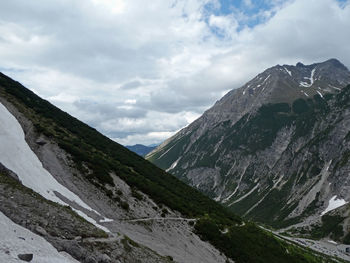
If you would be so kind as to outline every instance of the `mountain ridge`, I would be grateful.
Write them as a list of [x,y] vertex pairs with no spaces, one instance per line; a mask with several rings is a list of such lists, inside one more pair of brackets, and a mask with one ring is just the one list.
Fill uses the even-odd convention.
[[[333,59],[305,66],[299,62],[296,66],[278,65],[266,70],[238,89],[229,92],[198,119],[166,141],[162,145],[146,156],[146,158],[216,200],[221,202],[243,216],[279,227],[298,222],[303,218],[316,216],[315,221],[319,220],[316,215],[325,208],[333,194],[342,199],[349,200],[350,191],[347,183],[348,153],[349,106],[348,95],[349,87],[345,88],[350,82],[350,73],[346,67],[337,60]],[[345,182],[342,186],[338,185],[341,180]]]
[[[157,148],[148,154],[146,158],[150,159],[154,151],[163,147],[170,141],[182,134],[188,134],[190,130],[198,129],[196,137],[202,136],[204,130],[212,128],[219,122],[230,120],[233,124],[240,119],[244,114],[255,110],[264,104],[278,102],[290,102],[302,96],[306,98],[311,97],[317,93],[318,84],[322,84],[321,87],[327,92],[333,91],[334,92],[339,91],[340,87],[345,86],[346,82],[344,79],[350,80],[349,71],[342,63],[335,59],[330,59],[322,63],[316,63],[306,66],[301,63],[297,63],[298,66],[284,65],[283,66],[277,65],[268,69],[261,73],[238,89],[234,89],[230,91],[219,100],[209,109],[204,112],[202,116],[164,142]],[[300,87],[300,83],[306,78],[312,75],[312,70],[321,64],[321,72],[327,71],[328,67],[332,66],[340,69],[341,82],[338,82],[338,76],[334,77],[331,82],[324,85],[321,80],[312,84],[309,88],[311,88],[310,93],[303,93],[304,89]],[[271,71],[277,73],[277,77],[283,76],[282,80],[288,79],[297,71],[297,76],[292,85],[283,83],[283,91],[279,92],[281,88],[274,83],[273,88],[274,95],[266,92],[262,93],[268,84],[264,81],[268,80]],[[279,97],[280,93],[285,92],[285,87],[293,92],[286,93],[289,97]],[[162,168],[167,169],[170,167],[161,166]],[[272,81],[279,81],[276,78]]]
[[[335,262],[331,258],[285,242],[259,228],[254,223],[244,224],[239,217],[145,160],[44,100],[3,74],[0,74],[0,101],[18,122],[23,130],[24,138],[30,149],[37,157],[46,171],[60,184],[80,197],[92,209],[83,209],[63,194],[53,190],[53,194],[68,205],[63,206],[45,199],[40,195],[17,180],[29,175],[25,173],[19,176],[6,168],[0,169],[0,210],[7,218],[41,236],[57,250],[67,252],[74,259],[86,263],[134,262],[139,259],[146,262],[240,262],[278,262],[282,259],[286,262],[303,262],[315,263],[322,259],[328,262]],[[5,255],[6,260],[16,261],[18,251],[11,247],[9,253]],[[7,126],[0,126],[0,136],[7,132]],[[109,231],[103,232],[97,228],[97,223]],[[69,224],[60,224],[68,218],[72,218]],[[1,248],[6,245],[4,240],[0,240]],[[14,144],[8,143],[8,152]],[[83,226],[90,231],[81,232]]]
[[143,157],[156,148],[158,146],[147,146],[140,144],[136,144],[134,145],[130,145],[124,146],[128,149],[134,152]]

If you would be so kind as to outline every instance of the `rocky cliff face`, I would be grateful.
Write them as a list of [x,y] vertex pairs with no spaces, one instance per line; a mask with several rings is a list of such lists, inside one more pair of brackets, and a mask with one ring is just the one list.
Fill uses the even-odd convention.
[[146,158],[191,185],[240,214],[259,221],[280,227],[296,223],[321,214],[327,207],[331,198],[335,195],[338,200],[350,201],[350,182],[348,178],[350,167],[348,160],[350,156],[350,124],[349,93],[350,73],[347,68],[334,58],[325,62],[309,65],[299,63],[295,66],[286,65],[273,67],[263,72],[243,86],[228,93],[201,117],[150,153]]

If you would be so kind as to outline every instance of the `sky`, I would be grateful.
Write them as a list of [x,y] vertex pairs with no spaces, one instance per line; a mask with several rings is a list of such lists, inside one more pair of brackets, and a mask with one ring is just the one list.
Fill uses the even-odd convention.
[[0,0],[0,71],[20,82],[29,89],[123,145],[160,143],[193,121],[231,89],[238,88],[262,71],[277,64],[295,64],[299,61],[308,64],[336,58],[349,67],[350,63],[350,0],[163,0],[10,0]]

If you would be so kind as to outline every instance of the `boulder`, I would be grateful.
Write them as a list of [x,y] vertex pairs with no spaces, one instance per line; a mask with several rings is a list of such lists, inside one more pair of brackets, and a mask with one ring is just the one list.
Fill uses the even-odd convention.
[[29,254],[18,254],[18,258],[22,260],[23,261],[29,262],[32,261],[33,257],[33,254],[27,253]]

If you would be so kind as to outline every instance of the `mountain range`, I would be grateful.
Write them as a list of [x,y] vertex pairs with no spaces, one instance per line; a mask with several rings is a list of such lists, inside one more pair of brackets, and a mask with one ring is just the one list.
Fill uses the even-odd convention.
[[[350,169],[350,72],[342,63],[335,59],[331,59],[324,62],[307,65],[300,63],[293,65],[278,65],[265,70],[240,88],[232,90],[216,103],[199,118],[170,138],[145,157],[153,163],[245,218],[280,229],[293,226],[299,234],[321,238],[332,238],[339,242],[349,242],[349,220],[346,205],[350,200],[350,182],[348,177]],[[343,212],[329,212],[343,205]],[[318,229],[328,228],[321,233],[315,234]],[[332,227],[324,227],[332,220]]]
[[128,149],[136,153],[141,156],[145,156],[150,152],[156,148],[156,146],[147,146],[140,144],[134,144],[136,145],[132,145],[124,146]]
[[[19,83],[0,72],[0,238],[0,262],[51,262],[55,263],[70,262],[98,263],[141,262],[234,262],[242,263],[257,262],[340,262],[330,256],[310,250],[293,242],[287,238],[267,230],[249,221],[245,221],[231,211],[154,165],[39,97]],[[338,96],[345,96],[342,91]]]

